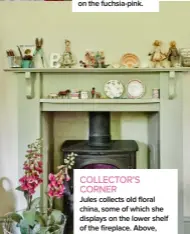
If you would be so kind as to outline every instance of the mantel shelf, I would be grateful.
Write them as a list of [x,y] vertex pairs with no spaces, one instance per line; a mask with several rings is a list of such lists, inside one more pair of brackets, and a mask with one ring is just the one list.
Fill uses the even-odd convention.
[[3,70],[7,72],[22,73],[46,73],[144,73],[151,72],[149,73],[157,72],[155,73],[164,72],[190,72],[190,68],[186,67],[181,67],[179,68],[130,68],[132,69],[126,68],[116,68],[118,69],[112,68],[68,68],[60,68],[56,69],[52,68],[43,68],[39,69],[35,68],[11,68],[5,69]]
[[50,99],[40,99],[40,102],[43,103],[60,104],[95,104],[136,104],[153,103],[160,103],[160,99],[52,99],[48,98]]
[[160,100],[158,99],[40,99],[41,107],[41,111],[47,111],[51,112],[58,111],[106,111],[118,112],[116,111],[125,112],[159,112],[160,108]]

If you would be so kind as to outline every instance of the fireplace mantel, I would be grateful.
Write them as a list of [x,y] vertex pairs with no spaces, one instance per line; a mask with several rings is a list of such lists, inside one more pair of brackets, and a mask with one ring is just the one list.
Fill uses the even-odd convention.
[[18,73],[23,73],[25,74],[26,84],[26,96],[29,100],[30,99],[34,98],[34,80],[37,75],[41,76],[43,74],[54,74],[58,73],[67,74],[98,74],[117,74],[138,73],[150,73],[148,74],[155,73],[168,73],[169,80],[168,93],[168,97],[169,99],[173,99],[175,95],[175,84],[176,72],[189,72],[190,68],[134,68],[130,69],[122,68],[114,69],[116,68],[106,68],[108,69],[100,68],[95,69],[91,68],[76,68],[72,69],[66,68],[61,68],[57,69],[51,68],[43,68],[39,69],[33,68],[24,68],[26,69],[18,68],[10,68],[8,69],[4,69],[4,71]]
[[[5,69],[5,74],[6,78],[14,77],[17,81],[18,105],[18,154],[19,176],[22,172],[23,158],[19,156],[25,154],[26,146],[36,138],[42,137],[44,141],[44,180],[42,192],[45,191],[47,184],[47,177],[51,159],[54,154],[54,117],[57,112],[75,112],[74,116],[77,116],[76,112],[100,111],[121,112],[146,112],[148,123],[148,147],[152,155],[151,164],[153,168],[172,169],[177,168],[179,172],[179,233],[182,233],[183,219],[183,115],[183,83],[185,79],[190,79],[190,68],[151,69],[144,68],[142,69]],[[82,88],[85,90],[89,90],[94,87],[103,92],[103,88],[104,83],[111,79],[118,79],[127,84],[132,79],[142,79],[146,86],[150,86],[144,98],[136,100],[122,99],[69,100],[65,99],[47,99],[48,93],[58,93],[60,89],[75,88]],[[151,99],[151,93],[153,88],[160,88],[160,99]],[[43,202],[47,202],[46,197],[44,197]]]

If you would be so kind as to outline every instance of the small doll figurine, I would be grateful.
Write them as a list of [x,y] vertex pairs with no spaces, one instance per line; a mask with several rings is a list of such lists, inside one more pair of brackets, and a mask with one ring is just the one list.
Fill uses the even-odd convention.
[[92,52],[87,51],[85,54],[85,63],[87,66],[86,67],[90,68],[94,68],[95,66],[96,61],[95,58],[94,53]]
[[152,52],[148,54],[150,55],[148,56],[151,56],[150,60],[153,64],[153,67],[156,68],[157,66],[161,67],[165,67],[162,64],[162,62],[166,59],[166,55],[162,52],[161,47],[161,42],[159,40],[155,40],[153,44],[154,47]]
[[35,41],[36,45],[36,48],[33,55],[34,65],[35,68],[44,68],[44,52],[42,47],[43,43],[43,39],[41,37],[40,41],[37,37]]
[[70,53],[71,53],[71,47],[70,49],[71,42],[69,40],[65,40],[65,52]]
[[71,68],[74,64],[75,66],[76,62],[71,51],[70,45],[71,47],[71,42],[69,40],[65,40],[65,50],[60,61],[61,65],[61,66],[65,68],[66,67]]
[[175,41],[171,41],[170,44],[170,46],[167,56],[168,61],[170,61],[170,66],[173,67],[177,66],[179,64],[179,60],[180,56],[177,48],[176,47],[176,43]]

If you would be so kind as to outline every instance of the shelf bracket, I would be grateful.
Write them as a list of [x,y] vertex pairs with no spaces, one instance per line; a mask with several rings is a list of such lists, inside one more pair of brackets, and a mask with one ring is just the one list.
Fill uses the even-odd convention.
[[168,94],[169,100],[173,100],[176,95],[176,75],[175,71],[170,71],[169,74],[168,87],[168,91],[169,89]]
[[31,72],[25,72],[26,87],[26,95],[27,99],[32,99],[34,94],[34,85],[33,78]]

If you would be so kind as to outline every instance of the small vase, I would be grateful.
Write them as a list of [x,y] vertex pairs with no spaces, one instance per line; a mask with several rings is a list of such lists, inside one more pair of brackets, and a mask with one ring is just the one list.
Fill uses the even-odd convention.
[[22,63],[22,68],[31,68],[32,66],[32,61],[30,60],[23,60]]

